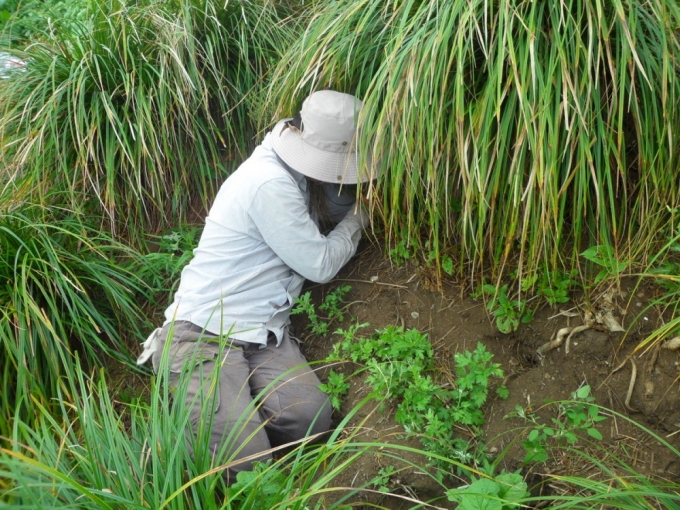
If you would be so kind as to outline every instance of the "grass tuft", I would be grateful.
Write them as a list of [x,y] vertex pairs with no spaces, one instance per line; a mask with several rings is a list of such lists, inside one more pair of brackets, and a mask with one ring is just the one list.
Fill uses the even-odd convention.
[[197,195],[204,203],[212,199],[215,181],[224,177],[228,169],[227,159],[238,160],[246,155],[253,131],[247,95],[260,83],[271,61],[277,57],[284,28],[272,3],[264,1],[251,2],[240,1],[221,3],[210,0],[178,0],[169,2],[109,0],[89,3],[86,15],[56,18],[47,28],[32,35],[34,41],[22,48],[5,48],[29,64],[0,82],[0,164],[5,168],[0,187],[10,197],[30,195],[32,201],[46,200],[60,190],[69,209],[84,208],[107,217],[110,229],[139,241],[147,229],[155,230],[187,215],[190,197]]
[[280,99],[278,112],[292,112],[311,89],[332,88],[354,93],[365,101],[359,147],[373,150],[373,159],[382,163],[373,194],[373,204],[381,211],[390,246],[420,246],[424,259],[453,256],[459,274],[478,275],[489,270],[494,282],[516,270],[517,284],[543,270],[570,272],[581,264],[578,254],[591,245],[609,245],[624,260],[633,251],[642,262],[652,249],[658,227],[666,220],[666,206],[677,207],[680,194],[678,136],[680,129],[680,33],[680,7],[675,0],[571,0],[543,3],[503,0],[496,2],[453,0],[384,2],[377,0],[319,2],[306,30],[294,43],[277,68],[270,91],[271,100]]
[[116,261],[118,257],[135,258],[135,252],[84,223],[81,218],[30,208],[23,212],[0,216],[0,279],[6,283],[0,290],[0,343],[3,353],[1,364],[4,391],[0,396],[0,434],[8,436],[11,417],[17,409],[30,415],[33,405],[53,406],[50,400],[65,388],[63,378],[67,376],[73,365],[73,353],[76,349],[86,361],[93,362],[105,353],[123,361],[128,361],[127,349],[121,339],[126,332],[141,338],[140,329],[147,325],[138,303],[146,291],[145,284]]

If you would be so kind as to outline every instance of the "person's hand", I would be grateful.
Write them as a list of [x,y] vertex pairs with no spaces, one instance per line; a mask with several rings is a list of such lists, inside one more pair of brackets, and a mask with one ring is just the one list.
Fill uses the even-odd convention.
[[363,205],[363,198],[361,203],[356,203],[348,212],[345,218],[350,218],[356,221],[360,224],[362,228],[367,228],[370,224],[370,216],[367,207]]

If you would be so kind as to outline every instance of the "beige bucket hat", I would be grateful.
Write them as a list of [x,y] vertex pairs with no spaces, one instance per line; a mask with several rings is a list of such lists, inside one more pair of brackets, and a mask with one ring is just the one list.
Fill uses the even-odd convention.
[[356,150],[356,120],[363,105],[362,101],[351,95],[331,90],[323,90],[312,93],[304,102],[300,114],[301,121],[299,129],[290,124],[293,119],[284,119],[278,122],[272,131],[272,139],[273,147],[279,157],[290,167],[306,176],[320,181],[343,184],[352,184],[369,181],[369,174],[358,176],[358,154]]

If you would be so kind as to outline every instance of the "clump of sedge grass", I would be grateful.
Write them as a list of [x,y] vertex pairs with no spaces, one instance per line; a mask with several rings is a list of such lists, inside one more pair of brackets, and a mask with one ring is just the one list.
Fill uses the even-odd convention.
[[[357,419],[367,399],[351,410],[336,430],[315,447],[296,445],[277,460],[240,475],[236,484],[227,488],[222,473],[232,462],[213,463],[205,442],[199,441],[200,433],[185,440],[185,431],[189,425],[189,409],[184,405],[174,405],[163,374],[152,380],[149,399],[134,399],[127,403],[117,401],[102,376],[90,380],[75,363],[67,376],[68,394],[60,394],[58,413],[52,413],[43,406],[35,406],[35,422],[17,419],[10,439],[0,451],[0,495],[7,504],[16,507],[42,507],[112,508],[224,509],[265,508],[269,509],[342,508],[355,503],[354,497],[377,490],[370,485],[374,480],[351,487],[339,482],[356,473],[357,463],[365,457],[380,456],[386,465],[402,466],[389,471],[396,475],[402,470],[414,471],[430,480],[430,487],[441,487],[441,496],[430,495],[427,501],[421,500],[416,488],[405,494],[382,494],[374,508],[387,508],[397,497],[413,505],[443,507],[446,491],[455,485],[451,480],[441,484],[427,474],[425,453],[404,445],[362,440],[363,421]],[[513,492],[507,501],[493,492],[463,491],[467,503],[498,508],[549,504],[550,508],[589,508],[601,504],[611,508],[675,508],[678,504],[677,486],[648,478],[603,448],[597,454],[591,449],[567,449],[561,453],[582,459],[597,466],[602,477],[549,475],[549,484],[567,488],[567,492],[536,496]],[[468,468],[453,461],[448,461],[480,479],[487,480],[499,487],[507,477],[494,473],[504,462],[500,457],[488,473]],[[178,378],[174,399],[182,403],[189,381],[185,373]],[[205,389],[214,385],[208,380],[217,376],[216,371],[207,371]],[[212,421],[208,412],[199,419],[205,428]],[[650,432],[646,432],[676,453],[672,447]]]
[[78,350],[86,361],[93,362],[105,353],[121,360],[128,360],[127,350],[121,336],[128,331],[139,337],[145,322],[139,303],[144,301],[145,284],[115,260],[120,257],[135,258],[135,252],[86,224],[74,215],[54,214],[34,208],[25,208],[23,212],[0,216],[0,279],[5,283],[0,290],[0,346],[3,352],[0,365],[4,390],[0,394],[0,434],[8,435],[9,419],[16,407],[27,411],[34,405],[48,405],[72,368],[74,350]]
[[246,95],[262,80],[271,59],[275,60],[284,28],[273,5],[267,1],[218,3],[211,0],[178,0],[170,2],[109,0],[89,3],[87,15],[53,19],[49,29],[32,35],[34,42],[22,48],[4,48],[26,61],[27,65],[0,82],[0,164],[5,168],[0,187],[11,195],[31,195],[34,201],[55,197],[55,191],[65,192],[67,207],[98,211],[108,217],[110,228],[134,238],[142,238],[144,232],[186,215],[191,194],[208,203],[212,196],[214,181],[225,176],[227,157],[237,160],[246,153],[252,131]]
[[[173,400],[184,403],[188,380],[186,369],[176,380],[177,387],[171,395],[164,372],[152,381],[149,402],[137,398],[127,404],[115,401],[103,377],[90,381],[77,364],[67,376],[68,394],[60,394],[58,412],[53,414],[43,407],[35,406],[36,423],[17,419],[8,445],[0,451],[0,476],[7,484],[2,497],[13,507],[38,505],[42,507],[71,506],[82,508],[165,508],[226,509],[264,508],[269,509],[340,508],[348,498],[363,490],[371,490],[364,484],[353,488],[337,484],[336,479],[351,469],[360,458],[380,452],[385,458],[397,459],[400,452],[410,452],[416,456],[421,452],[405,446],[394,445],[387,449],[383,443],[361,441],[361,425],[345,430],[347,423],[366,402],[362,403],[341,423],[340,427],[316,446],[291,445],[291,450],[272,463],[258,466],[254,473],[243,473],[233,487],[228,488],[222,475],[234,463],[227,458],[223,463],[213,463],[204,435],[212,420],[206,404],[198,433],[185,438],[185,432],[189,427],[189,406],[172,404]],[[214,398],[213,381],[219,371],[206,369],[206,392],[200,398]],[[243,416],[257,410],[253,407]]]
[[279,65],[271,87],[271,100],[281,98],[279,111],[291,112],[310,90],[330,87],[353,93],[364,99],[359,147],[373,150],[373,160],[382,162],[373,200],[382,215],[391,246],[402,242],[422,247],[425,259],[451,255],[458,261],[458,273],[491,271],[495,282],[517,268],[517,283],[543,269],[570,271],[579,265],[579,253],[588,246],[605,244],[615,247],[617,254],[635,251],[641,261],[653,248],[658,225],[664,221],[666,206],[677,207],[680,187],[676,174],[679,167],[680,99],[680,7],[675,0],[594,0],[539,3],[504,0],[495,3],[457,0],[384,2],[377,0],[319,2],[308,26]]

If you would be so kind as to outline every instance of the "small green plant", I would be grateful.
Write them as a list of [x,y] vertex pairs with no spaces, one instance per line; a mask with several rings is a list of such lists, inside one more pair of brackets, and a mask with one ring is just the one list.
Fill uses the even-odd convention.
[[311,300],[311,292],[306,292],[296,299],[296,307],[291,311],[291,315],[295,315],[305,313],[309,321],[307,327],[315,336],[325,336],[328,332],[329,325],[318,316],[315,306]]
[[[464,463],[473,462],[483,455],[482,451],[471,453],[469,444],[464,440],[454,436],[454,426],[458,424],[473,427],[476,431],[485,422],[481,408],[487,399],[491,379],[503,377],[503,373],[498,364],[491,363],[492,356],[480,342],[474,352],[459,353],[455,357],[456,371],[455,388],[446,390],[436,380],[433,350],[427,336],[415,329],[405,331],[402,327],[390,326],[378,331],[368,338],[356,339],[356,331],[365,325],[358,324],[347,330],[337,330],[344,339],[335,345],[333,352],[327,361],[336,362],[345,358],[364,365],[361,370],[367,372],[365,380],[376,399],[384,403],[389,400],[396,402],[395,420],[402,425],[407,433],[419,435],[425,450],[432,454],[431,461],[437,466],[436,456],[455,459]],[[499,393],[508,395],[506,388]]]
[[393,465],[389,465],[384,467],[380,468],[378,475],[371,480],[370,485],[376,487],[379,492],[388,493],[391,491],[389,486],[392,476],[396,473],[396,469]]
[[508,295],[508,285],[506,284],[498,289],[494,286],[490,284],[483,284],[473,293],[473,297],[476,298],[486,295],[491,297],[487,303],[487,309],[496,319],[496,324],[498,329],[501,333],[508,334],[517,330],[520,323],[529,323],[533,318],[534,311],[527,308],[526,300],[512,300]]
[[167,297],[168,303],[172,300],[182,269],[193,258],[193,250],[196,246],[201,232],[200,228],[187,225],[182,226],[172,229],[160,236],[151,236],[151,242],[157,244],[158,250],[144,254],[141,259],[132,261],[128,264],[128,268],[150,287],[154,293],[162,293]]
[[561,271],[547,271],[543,273],[538,281],[538,288],[537,293],[545,298],[550,306],[553,307],[559,303],[565,303],[569,301],[569,290],[574,284],[573,274],[565,273]]
[[328,320],[337,319],[340,323],[345,319],[341,308],[340,307],[344,300],[344,296],[351,290],[351,286],[347,285],[338,287],[332,291],[325,297],[323,302],[319,307],[320,310],[325,312]]
[[607,244],[603,244],[592,247],[581,253],[583,257],[597,265],[603,267],[595,277],[594,284],[597,284],[606,278],[611,277],[616,277],[625,270],[628,265],[627,262],[618,260],[613,247]]
[[389,256],[392,261],[397,265],[402,265],[405,261],[410,259],[412,255],[407,242],[405,239],[401,239],[393,248],[389,250]]
[[344,374],[335,372],[334,370],[330,370],[328,378],[326,383],[320,385],[319,389],[329,395],[330,401],[333,408],[340,411],[343,396],[344,397],[347,393],[350,386]]
[[449,255],[442,256],[432,247],[432,243],[430,241],[426,241],[424,248],[426,253],[425,262],[428,267],[432,265],[432,263],[438,260],[440,262],[440,266],[444,273],[450,276],[453,274],[453,261]]
[[351,290],[351,286],[345,285],[335,289],[328,294],[321,305],[319,305],[319,310],[326,312],[327,316],[326,318],[319,316],[315,306],[312,302],[311,292],[306,292],[296,299],[296,307],[291,311],[291,315],[306,314],[309,321],[307,326],[311,333],[317,336],[326,336],[329,330],[330,320],[337,319],[340,323],[345,319],[341,307],[345,294]]
[[544,424],[536,413],[517,405],[515,413],[511,413],[510,417],[518,417],[524,419],[531,424],[530,431],[526,440],[521,443],[526,451],[524,462],[545,462],[548,458],[548,448],[551,441],[559,444],[565,442],[569,445],[577,444],[580,433],[585,433],[597,440],[602,440],[603,436],[595,427],[596,423],[603,421],[607,418],[599,414],[599,408],[594,402],[595,398],[590,395],[591,388],[587,384],[571,394],[571,400],[566,402],[548,402],[557,406],[558,412],[557,417],[551,419],[552,425]]
[[521,503],[529,494],[526,483],[519,473],[504,473],[492,478],[482,478],[474,481],[469,485],[448,490],[447,495],[449,501],[458,502],[458,510],[508,510],[521,507]]
[[130,268],[155,292],[166,292],[171,300],[175,287],[179,281],[179,275],[192,258],[194,249],[198,243],[198,238],[201,232],[200,228],[188,225],[184,225],[170,230],[160,236],[151,236],[151,243],[158,245],[158,251],[147,252],[140,261],[135,261]]
[[450,276],[453,274],[453,260],[448,256],[443,256],[441,266],[443,271]]
[[408,231],[406,228],[402,228],[399,235],[397,237],[398,240],[389,251],[389,257],[394,264],[401,265],[407,261],[416,257],[416,250],[419,245],[420,247],[420,241],[417,239],[409,237]]
[[[484,424],[483,414],[481,410],[482,405],[486,402],[489,389],[489,384],[492,378],[503,378],[503,372],[498,363],[490,363],[494,355],[487,351],[483,343],[478,343],[477,348],[471,352],[458,353],[454,356],[456,368],[456,390],[458,394],[458,406],[459,410],[456,416],[458,422],[463,424],[480,426]],[[509,392],[505,386],[500,386],[496,393],[502,398],[507,398]]]
[[230,508],[242,508],[268,510],[275,507],[281,500],[281,493],[286,490],[286,485],[289,480],[284,472],[271,466],[271,462],[264,463],[254,462],[252,471],[244,471],[237,474],[235,483],[228,488],[228,500],[231,504]]

